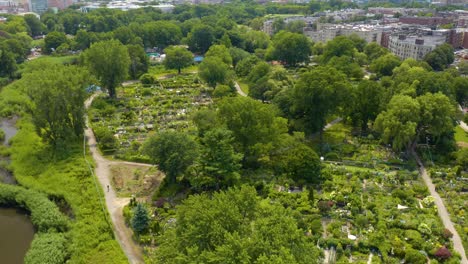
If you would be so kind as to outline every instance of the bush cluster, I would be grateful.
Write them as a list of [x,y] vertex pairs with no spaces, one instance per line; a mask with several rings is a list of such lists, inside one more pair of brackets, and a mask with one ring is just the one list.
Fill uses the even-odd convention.
[[2,184],[0,184],[0,205],[24,208],[31,213],[31,221],[35,228],[38,232],[33,239],[31,246],[25,258],[25,263],[64,263],[69,254],[65,247],[67,241],[63,233],[68,229],[68,222],[65,216],[59,211],[58,207],[43,194],[33,190],[29,190],[22,187]]

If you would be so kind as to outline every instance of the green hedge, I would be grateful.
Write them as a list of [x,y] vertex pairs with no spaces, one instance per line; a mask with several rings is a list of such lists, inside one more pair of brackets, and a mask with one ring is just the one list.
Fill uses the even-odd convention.
[[65,263],[66,258],[67,260],[66,239],[62,233],[39,233],[35,235],[35,236],[30,249],[28,251],[25,257],[25,264],[40,264],[44,263],[53,264],[58,264]]
[[68,230],[68,222],[65,216],[61,214],[57,206],[52,201],[48,200],[47,196],[39,192],[12,185],[0,184],[0,205],[10,206],[23,208],[31,213],[31,222],[39,233],[35,235],[30,248],[25,257],[25,264],[44,263],[54,264],[64,263],[69,254],[66,248],[67,242],[63,233],[56,233]]
[[44,195],[36,191],[30,190],[17,186],[0,184],[0,205],[17,206],[28,210],[31,214],[31,222],[39,232],[55,231],[60,232],[66,231],[68,226],[66,217],[62,214],[60,212],[57,206]]

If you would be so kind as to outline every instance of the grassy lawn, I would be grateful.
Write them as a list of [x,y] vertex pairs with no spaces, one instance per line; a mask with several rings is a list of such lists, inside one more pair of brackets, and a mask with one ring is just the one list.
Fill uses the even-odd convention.
[[[178,74],[178,71],[175,69],[166,69],[163,64],[159,64],[151,66],[150,66],[148,70],[148,73],[154,75],[154,77],[158,78],[167,75],[174,74]],[[198,65],[192,65],[192,66],[182,69],[181,74],[182,74],[199,71],[198,70]]]
[[248,95],[249,93],[249,87],[247,83],[242,80],[240,81],[238,81],[238,83],[241,89],[244,93]]
[[456,142],[461,142],[468,143],[468,133],[465,132],[460,126],[456,126],[455,131],[455,138]]

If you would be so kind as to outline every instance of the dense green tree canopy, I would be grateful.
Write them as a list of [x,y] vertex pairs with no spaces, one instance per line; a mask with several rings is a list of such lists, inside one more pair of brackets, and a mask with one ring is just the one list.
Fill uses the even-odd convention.
[[445,43],[437,47],[425,56],[424,60],[435,70],[439,71],[445,69],[449,64],[453,63],[454,59],[454,50],[452,46],[449,44]]
[[218,116],[222,123],[226,124],[227,128],[233,132],[236,150],[244,154],[243,164],[251,163],[255,164],[262,155],[267,155],[271,147],[271,143],[277,141],[280,135],[287,132],[286,120],[276,115],[278,111],[271,105],[266,105],[256,100],[245,97],[237,97],[233,98],[225,98],[219,105],[219,109]]
[[44,40],[44,52],[48,54],[49,53],[53,52],[55,50],[61,45],[68,42],[67,38],[65,34],[61,32],[51,32],[47,34]]
[[303,73],[300,77],[292,91],[292,102],[291,111],[294,120],[293,124],[295,128],[303,131],[308,135],[322,130],[326,124],[326,119],[328,115],[338,110],[343,104],[348,94],[349,85],[344,74],[334,68],[330,67],[319,66],[310,71]]
[[116,96],[116,87],[126,78],[131,63],[127,48],[118,41],[116,40],[110,40],[93,44],[90,48],[83,53],[84,60],[86,64],[90,68],[90,72],[98,78],[102,86],[108,90],[110,97],[115,98]]
[[204,59],[202,63],[200,64],[199,69],[199,75],[209,86],[214,87],[218,84],[222,84],[226,82],[229,74],[229,68],[220,58],[216,57],[209,57]]
[[182,175],[186,171],[188,167],[194,163],[198,156],[198,146],[196,142],[185,133],[172,131],[165,131],[151,137],[149,137],[143,146],[143,153],[150,157],[153,164],[157,164],[160,170],[166,174],[166,179],[171,183],[175,183],[177,177]]
[[214,33],[214,29],[210,26],[206,25],[198,25],[194,27],[193,27],[187,38],[188,44],[191,51],[196,52],[205,53],[213,43],[215,39]]
[[132,45],[128,45],[126,46],[129,54],[130,62],[129,73],[129,77],[132,79],[137,79],[143,74],[147,72],[149,67],[149,60],[142,46],[140,45],[134,44]]
[[431,136],[436,138],[448,132],[452,131],[454,127],[455,109],[449,98],[441,93],[434,94],[428,93],[415,99],[405,95],[395,95],[391,100],[386,110],[379,114],[375,122],[375,127],[382,135],[384,142],[388,143],[392,143],[393,148],[397,150],[405,150],[410,151],[421,137]]
[[243,187],[239,189],[230,189],[224,192],[214,193],[212,199],[205,195],[199,195],[191,196],[178,207],[175,224],[166,229],[159,239],[160,245],[156,253],[155,260],[160,263],[188,263],[192,262],[209,263],[318,263],[319,256],[316,247],[304,236],[303,231],[298,228],[296,220],[292,216],[291,211],[286,209],[279,204],[269,200],[263,200],[257,197],[254,187]]
[[75,66],[48,65],[41,71],[36,71],[24,75],[23,80],[27,89],[27,93],[32,102],[31,111],[33,122],[36,127],[37,133],[47,142],[55,146],[68,140],[72,140],[83,133],[84,123],[83,119],[85,111],[84,109],[85,91],[86,86],[90,84],[89,73],[83,69]]
[[163,51],[166,53],[166,57],[164,61],[164,64],[166,68],[171,69],[177,69],[179,74],[181,73],[181,69],[190,66],[193,62],[193,57],[192,53],[185,48],[183,47],[172,46],[167,48]]
[[391,76],[393,73],[393,69],[397,67],[401,64],[401,60],[399,58],[392,54],[386,54],[386,55],[379,57],[372,62],[370,66],[370,70],[378,75],[379,77],[384,76]]
[[371,81],[363,80],[356,86],[351,87],[351,99],[349,102],[349,106],[346,111],[348,112],[353,124],[360,127],[363,130],[367,130],[369,121],[373,121],[377,116],[380,112],[381,108],[383,104],[384,96],[384,90],[380,83]]
[[221,128],[216,128],[205,133],[202,139],[201,138],[202,143],[200,165],[200,170],[194,175],[190,181],[193,187],[204,189],[213,189],[217,190],[234,185],[240,179],[240,172],[242,155],[236,152],[233,147],[234,138],[231,131]]
[[338,36],[332,40],[328,41],[324,48],[323,56],[323,60],[324,62],[328,62],[331,58],[337,56],[335,57],[346,56],[353,57],[356,51],[354,42],[345,36]]
[[278,60],[292,66],[302,62],[308,62],[311,54],[311,43],[308,38],[301,34],[282,31],[274,36],[273,41],[273,49],[268,52],[267,57],[272,59]]

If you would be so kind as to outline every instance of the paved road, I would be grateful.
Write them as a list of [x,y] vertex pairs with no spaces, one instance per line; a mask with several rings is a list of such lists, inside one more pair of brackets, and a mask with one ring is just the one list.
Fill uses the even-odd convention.
[[418,155],[415,153],[413,153],[416,159],[416,160],[420,167],[420,174],[429,190],[432,197],[434,197],[438,212],[440,218],[441,218],[444,225],[446,229],[450,230],[453,235],[452,240],[453,240],[454,248],[462,257],[461,264],[468,264],[468,262],[465,251],[463,246],[462,241],[450,218],[449,214],[444,204],[442,199],[438,193],[435,189],[435,185],[434,185]]
[[[121,162],[110,161],[104,158],[99,152],[97,148],[96,139],[93,132],[89,126],[87,126],[85,130],[85,134],[90,151],[96,164],[95,173],[104,192],[105,196],[106,206],[111,218],[114,228],[114,233],[116,238],[128,259],[130,263],[135,264],[144,263],[141,250],[132,238],[132,231],[125,225],[122,213],[122,207],[129,203],[129,198],[118,198],[110,182],[110,172],[109,165],[113,164],[117,164]],[[90,107],[92,100],[99,94],[93,94],[85,103],[86,108]],[[86,123],[88,125],[88,121],[86,118]]]

